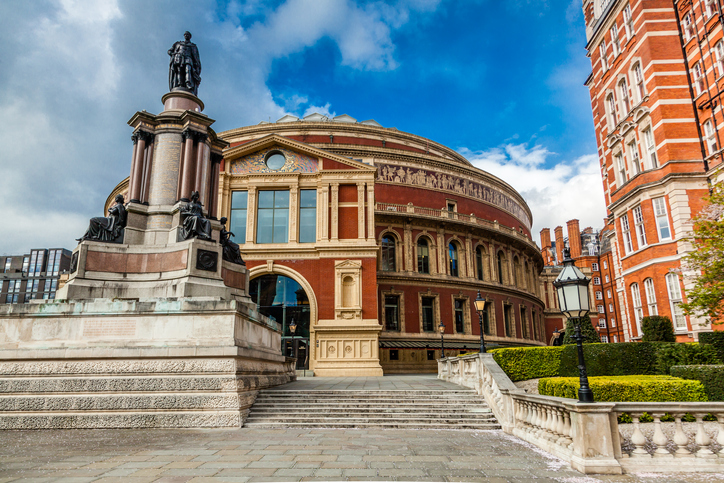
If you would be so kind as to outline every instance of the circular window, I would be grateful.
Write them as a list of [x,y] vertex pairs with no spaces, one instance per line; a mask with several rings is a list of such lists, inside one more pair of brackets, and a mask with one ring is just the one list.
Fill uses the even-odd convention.
[[286,163],[286,159],[283,154],[277,152],[268,156],[266,160],[266,164],[269,169],[274,170],[278,170],[282,168]]

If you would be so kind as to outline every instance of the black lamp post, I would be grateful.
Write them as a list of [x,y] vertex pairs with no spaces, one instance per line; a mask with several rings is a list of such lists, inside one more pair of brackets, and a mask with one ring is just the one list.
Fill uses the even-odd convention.
[[593,394],[589,386],[583,351],[581,330],[580,326],[582,318],[588,314],[590,310],[588,288],[590,281],[574,264],[568,249],[564,249],[563,269],[552,285],[556,287],[560,309],[565,316],[574,322],[574,338],[577,344],[580,384],[578,392],[579,402],[594,402]]
[[441,321],[438,327],[441,337],[441,358],[445,358],[444,343],[444,338],[445,326],[443,321]]
[[295,333],[297,326],[294,321],[294,318],[292,318],[290,323],[289,325],[289,329],[292,336],[293,337]]
[[475,306],[477,311],[479,315],[480,333],[480,346],[479,353],[486,353],[485,341],[484,341],[483,318],[483,312],[485,308],[486,300],[482,298],[479,290],[475,302]]

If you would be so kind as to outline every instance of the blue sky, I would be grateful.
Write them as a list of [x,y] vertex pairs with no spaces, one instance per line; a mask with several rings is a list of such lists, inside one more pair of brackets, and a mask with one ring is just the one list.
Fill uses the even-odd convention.
[[92,216],[99,215],[108,192],[129,173],[131,155],[130,130],[126,123],[136,110],[160,111],[160,96],[167,91],[168,49],[188,28],[200,50],[203,69],[199,94],[218,131],[280,118],[287,113],[301,116],[311,112],[343,114],[428,137],[461,152],[477,166],[499,176],[521,192],[534,212],[534,236],[544,225],[551,228],[571,218],[580,218],[582,226],[600,227],[605,213],[588,93],[583,83],[590,70],[580,1],[474,1],[402,0],[395,2],[354,2],[345,0],[221,1],[17,1],[0,2],[0,40],[5,49],[0,61],[0,113],[6,121],[0,140],[7,149],[0,153],[0,209],[9,227],[0,241],[0,253],[22,253],[33,247],[73,247]]

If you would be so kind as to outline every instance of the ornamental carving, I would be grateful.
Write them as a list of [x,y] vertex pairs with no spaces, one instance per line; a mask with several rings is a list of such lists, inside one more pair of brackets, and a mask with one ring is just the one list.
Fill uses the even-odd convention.
[[[245,174],[290,172],[315,173],[318,171],[318,160],[314,158],[280,146],[276,146],[269,149],[265,149],[242,157],[236,160],[231,161],[230,166],[230,172],[232,175]],[[267,156],[272,151],[277,152],[283,155],[286,160],[285,164],[280,168],[275,170],[268,167],[265,161]]]

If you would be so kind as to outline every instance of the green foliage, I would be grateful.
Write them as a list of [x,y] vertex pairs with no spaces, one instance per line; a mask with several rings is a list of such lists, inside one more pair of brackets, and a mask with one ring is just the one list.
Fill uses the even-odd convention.
[[713,187],[712,193],[708,198],[708,205],[693,219],[694,225],[693,234],[687,239],[693,244],[693,250],[682,259],[683,271],[697,274],[693,277],[694,287],[687,291],[688,302],[680,305],[686,314],[704,316],[711,324],[724,323],[724,184],[720,183]]
[[656,373],[665,375],[669,374],[671,366],[688,365],[715,364],[721,363],[714,347],[710,345],[704,345],[697,343],[668,343],[664,344],[660,344],[656,356]]
[[517,381],[545,377],[557,376],[559,372],[560,357],[563,347],[528,347],[524,348],[509,348],[495,349],[491,351],[494,359],[512,381]]
[[724,331],[719,331],[715,332],[705,332],[699,334],[699,343],[702,344],[712,345],[716,349],[719,359],[724,363]]
[[709,401],[724,401],[724,365],[683,365],[681,366],[673,366],[670,370],[672,376],[678,377],[683,379],[700,381],[704,387]]
[[[592,344],[585,344],[583,348],[586,365],[589,376],[607,376],[630,375],[657,374],[656,365],[656,352],[661,344],[655,343],[641,343]],[[578,375],[578,362],[576,346],[565,346],[561,356],[559,375],[573,377]]]
[[[599,377],[589,377],[589,383],[595,400],[601,402],[647,402],[704,401],[708,400],[702,383],[694,380],[686,380],[669,376],[619,376],[613,377],[601,376]],[[576,377],[561,377],[559,378],[544,378],[539,381],[539,394],[576,399],[580,380]]]
[[671,321],[668,317],[655,315],[657,316],[648,316],[643,318],[641,324],[643,332],[642,342],[676,342],[673,325]]
[[[583,339],[583,343],[601,343],[600,338],[592,324],[590,317],[587,315],[580,320],[581,332]],[[575,331],[573,321],[570,319],[566,321],[565,334],[562,342],[564,345],[569,344],[575,344],[576,342],[573,338]]]

